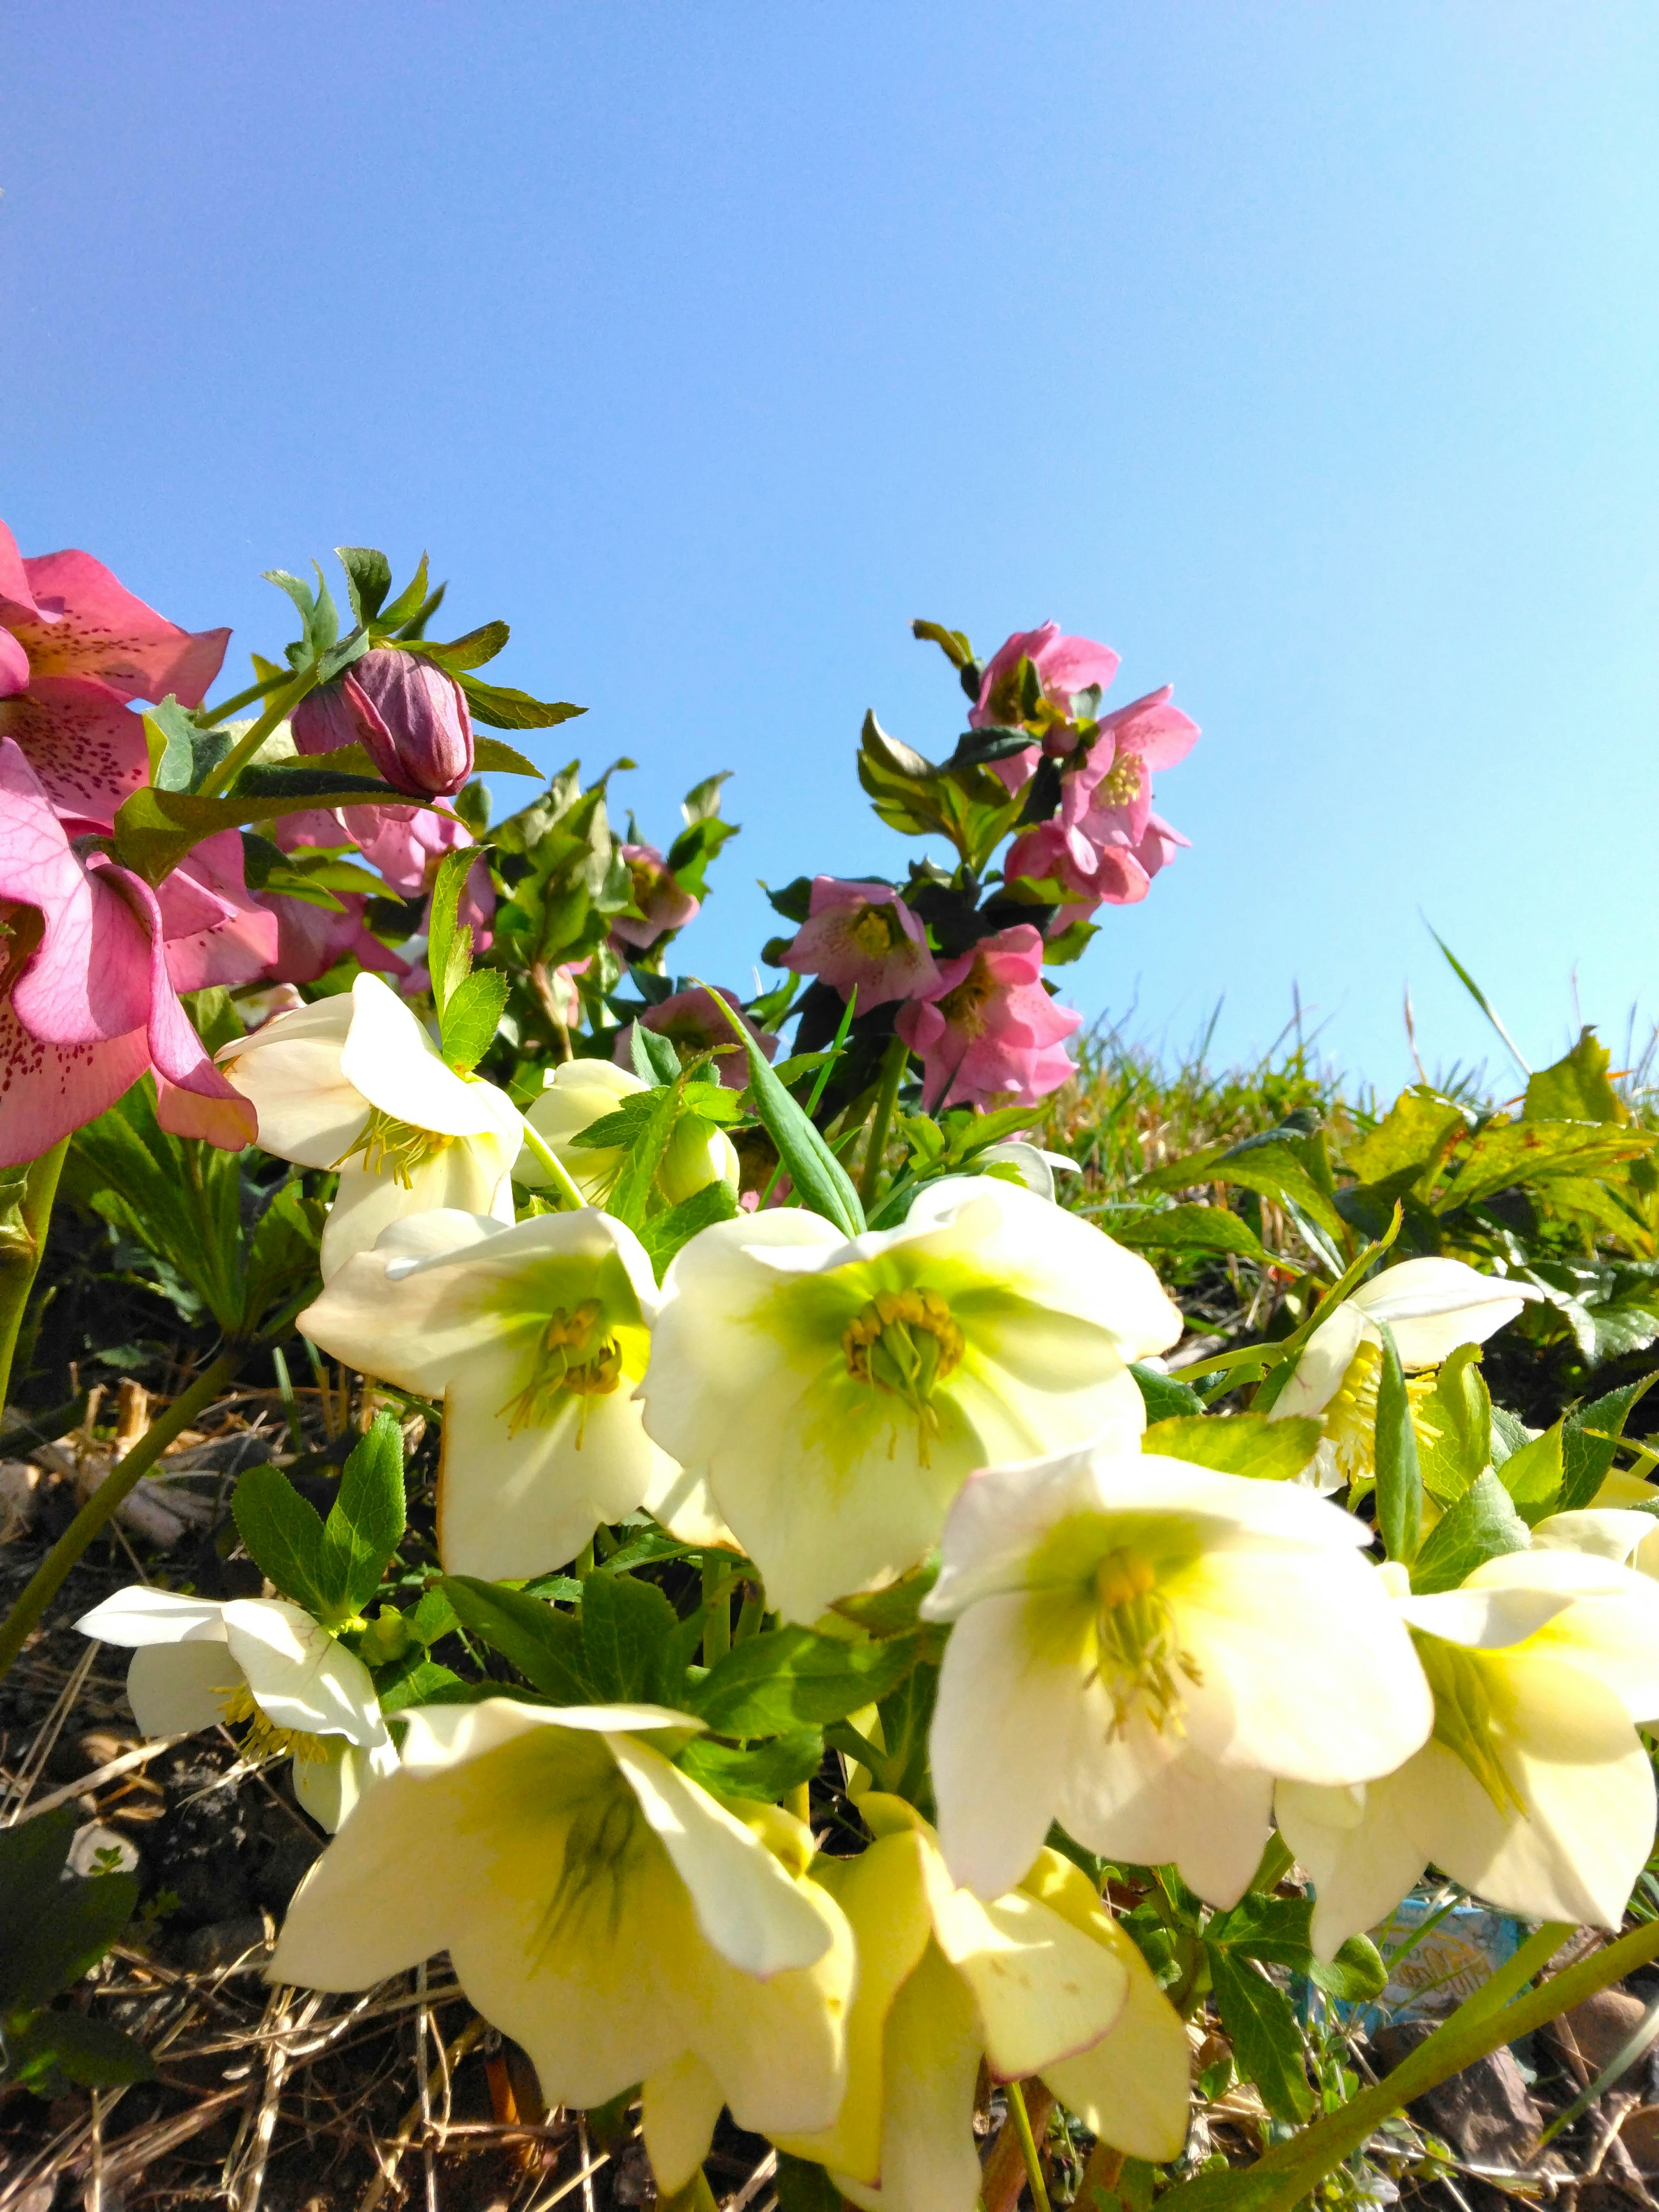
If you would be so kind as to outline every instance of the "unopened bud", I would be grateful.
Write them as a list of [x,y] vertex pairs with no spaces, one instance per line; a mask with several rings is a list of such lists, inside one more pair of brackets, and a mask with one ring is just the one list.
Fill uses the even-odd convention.
[[308,695],[293,714],[291,724],[297,749],[303,754],[318,754],[360,742],[386,782],[413,798],[442,798],[458,792],[473,770],[474,743],[466,696],[453,677],[430,661],[399,649],[380,647],[364,653],[339,680]]

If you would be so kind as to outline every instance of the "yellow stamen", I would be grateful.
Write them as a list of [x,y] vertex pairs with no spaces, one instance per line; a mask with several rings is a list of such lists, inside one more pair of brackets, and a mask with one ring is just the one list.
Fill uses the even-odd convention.
[[935,1389],[961,1365],[965,1342],[945,1299],[931,1290],[915,1288],[902,1291],[883,1291],[866,1304],[842,1334],[848,1373],[860,1382],[900,1397],[917,1414],[920,1428],[920,1455],[922,1465],[929,1464],[929,1440],[939,1429],[939,1416],[932,1402]]
[[976,955],[972,967],[961,982],[937,1001],[938,1009],[947,1024],[972,1041],[983,1034],[987,1026],[983,1007],[996,988],[982,955]]
[[[1358,1346],[1324,1413],[1324,1437],[1332,1449],[1335,1471],[1346,1484],[1363,1486],[1375,1480],[1376,1423],[1382,1364],[1381,1346],[1366,1340]],[[1421,1408],[1435,1387],[1432,1373],[1407,1378],[1407,1390],[1413,1422],[1420,1441],[1426,1444],[1436,1441],[1438,1432],[1423,1417]]]
[[245,1726],[238,1747],[245,1758],[261,1765],[289,1755],[296,1760],[318,1761],[334,1757],[337,1743],[312,1733],[285,1729],[273,1723],[256,1702],[245,1678],[232,1685],[216,1688],[226,1726]]
[[1097,787],[1097,799],[1111,805],[1127,805],[1141,795],[1145,774],[1144,764],[1139,755],[1130,752],[1118,753],[1110,769]]
[[549,1318],[536,1350],[531,1379],[523,1389],[496,1411],[508,1419],[510,1435],[528,1425],[548,1425],[556,1418],[567,1393],[581,1401],[576,1443],[580,1449],[584,1437],[588,1399],[614,1393],[622,1380],[622,1352],[617,1341],[603,1335],[601,1302],[589,1298],[573,1310],[556,1309]]
[[884,957],[902,940],[903,933],[892,903],[866,903],[860,908],[848,926],[848,934],[861,951],[872,957]]
[[404,1189],[411,1188],[413,1172],[440,1155],[458,1140],[450,1134],[424,1129],[390,1116],[377,1108],[372,1108],[362,1134],[333,1164],[337,1170],[361,1152],[364,1169],[371,1174],[389,1174]]
[[1113,1705],[1112,1735],[1121,1735],[1138,1705],[1158,1734],[1168,1725],[1176,1735],[1182,1734],[1180,1675],[1199,1686],[1203,1676],[1192,1656],[1180,1647],[1177,1626],[1169,1601],[1158,1592],[1156,1568],[1132,1549],[1120,1547],[1104,1555],[1095,1570],[1097,1674]]

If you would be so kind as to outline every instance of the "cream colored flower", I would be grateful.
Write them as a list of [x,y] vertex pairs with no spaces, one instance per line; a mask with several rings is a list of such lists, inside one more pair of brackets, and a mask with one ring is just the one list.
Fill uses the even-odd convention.
[[1390,1771],[1425,1741],[1432,1718],[1428,1686],[1389,1592],[1361,1552],[1370,1531],[1304,1488],[1212,1472],[1183,1461],[1095,1447],[1042,1461],[984,1470],[966,1485],[945,1523],[942,1573],[921,1608],[926,1618],[955,1622],[945,1655],[930,1744],[941,1838],[953,1875],[983,1898],[1017,1882],[1056,1817],[1079,1844],[1117,1860],[1176,1863],[1186,1882],[1215,1905],[1231,1905],[1245,1890],[1266,1844],[1274,1776],[1343,1784]]
[[437,1521],[440,1558],[452,1573],[526,1579],[574,1560],[601,1523],[616,1523],[643,1504],[702,1542],[730,1544],[731,1539],[695,1486],[645,1433],[635,1390],[646,1370],[659,1295],[647,1255],[628,1227],[592,1207],[503,1226],[490,1218],[442,1209],[392,1224],[371,1251],[354,1254],[300,1318],[298,1327],[335,1359],[444,1403]]
[[1383,1325],[1393,1332],[1402,1367],[1408,1374],[1437,1366],[1462,1345],[1483,1343],[1540,1294],[1534,1286],[1480,1273],[1456,1260],[1425,1257],[1401,1262],[1371,1278],[1322,1321],[1303,1351],[1293,1375],[1272,1407],[1270,1419],[1323,1415],[1326,1431],[1313,1460],[1298,1480],[1326,1493],[1374,1478],[1375,1423]]
[[461,1077],[447,1066],[414,1014],[378,976],[364,972],[349,992],[275,1017],[252,1035],[224,1047],[216,1058],[228,1080],[255,1105],[263,1148],[303,1166],[340,1169],[339,1190],[324,1231],[319,1261],[325,1281],[356,1252],[371,1249],[383,1228],[403,1216],[445,1206],[514,1220],[510,1173],[522,1142],[522,1118],[503,1092],[485,1081]]
[[1632,1723],[1659,1715],[1659,1589],[1606,1558],[1550,1546],[1487,1560],[1456,1591],[1413,1596],[1400,1566],[1383,1568],[1401,1617],[1411,1626],[1436,1698],[1433,1739],[1396,1771],[1347,1790],[1281,1785],[1276,1796],[1279,1828],[1315,1884],[1314,1945],[1329,1957],[1346,1937],[1385,1918],[1431,1863],[1497,1907],[1534,1921],[1564,1920],[1618,1928],[1631,1890],[1654,1844],[1656,1803],[1652,1767]]
[[[649,1087],[633,1073],[606,1060],[579,1059],[559,1065],[547,1079],[545,1089],[526,1107],[525,1118],[548,1145],[590,1204],[601,1205],[607,1200],[626,1156],[623,1149],[589,1147],[574,1139],[597,1121],[617,1110],[626,1098],[641,1094]],[[725,1181],[735,1193],[740,1179],[737,1152],[722,1127],[709,1128],[690,1116],[681,1117],[658,1172],[657,1183],[668,1204],[677,1203],[713,1182]],[[513,1169],[514,1179],[530,1188],[543,1188],[549,1179],[544,1168],[526,1148]]]
[[780,2136],[781,2148],[826,2166],[841,2191],[866,2212],[972,2212],[983,2181],[971,2125],[981,2060],[1000,2081],[1039,2075],[1095,2135],[1135,2156],[1161,2161],[1179,2154],[1187,2130],[1188,2057],[1185,2032],[1134,1945],[1106,1913],[1094,1888],[1078,1869],[1045,1849],[1018,1887],[986,1905],[951,1884],[932,1831],[902,1801],[872,1793],[858,1807],[878,1839],[856,1859],[817,1859],[812,1873],[845,1911],[859,1945],[859,1984],[849,2023],[848,2094],[834,2126],[815,2135]]
[[284,1601],[254,1599],[219,1602],[137,1585],[118,1592],[75,1623],[89,1638],[135,1649],[126,1682],[129,1698],[141,1731],[152,1738],[247,1722],[242,1746],[251,1756],[273,1758],[292,1753],[294,1795],[304,1808],[326,1829],[337,1830],[371,1782],[394,1771],[398,1761],[368,1668],[302,1608]]
[[644,2136],[660,2192],[672,2193],[696,2173],[723,2103],[740,2125],[771,2135],[828,2125],[843,2097],[854,1948],[845,1917],[823,1891],[803,1878],[812,1845],[803,1826],[774,1807],[720,1804],[663,1755],[699,1723],[653,1706],[549,1708],[492,1699],[411,1712],[400,1771],[371,1793],[295,1894],[270,1969],[272,1979],[333,1991],[368,1987],[445,1948],[472,2003],[530,2054],[548,2104],[590,2108],[642,2081]]
[[670,1267],[643,1393],[647,1431],[692,1475],[705,1478],[715,1507],[764,1576],[769,1599],[790,1620],[812,1622],[833,1600],[899,1576],[934,1544],[951,1500],[975,1467],[1060,1448],[1109,1431],[1132,1446],[1146,1426],[1143,1402],[1127,1363],[1176,1341],[1182,1321],[1145,1261],[1019,1185],[978,1176],[945,1179],[921,1192],[903,1226],[848,1239],[819,1216],[799,1209],[771,1211],[703,1231]]

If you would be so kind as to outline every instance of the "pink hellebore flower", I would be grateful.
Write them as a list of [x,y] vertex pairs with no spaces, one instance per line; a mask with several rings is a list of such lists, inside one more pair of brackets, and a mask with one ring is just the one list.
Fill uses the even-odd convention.
[[387,783],[413,797],[445,797],[458,792],[473,771],[474,740],[466,696],[454,678],[434,663],[410,652],[383,647],[368,650],[339,679],[303,699],[290,720],[295,744],[301,754],[319,754],[354,742],[361,743]]
[[[380,805],[329,810],[312,810],[284,817],[273,826],[272,837],[286,853],[307,847],[332,848],[356,844],[366,861],[380,872],[391,890],[405,898],[419,896],[428,889],[438,863],[448,851],[463,849],[476,841],[458,818],[428,809]],[[495,894],[487,867],[480,862],[469,873],[458,910],[459,921],[472,927],[474,950],[481,953],[491,945]],[[365,966],[397,977],[401,989],[416,971],[372,939],[373,953],[355,933],[335,931],[336,953],[313,973],[320,975],[343,951],[354,951]],[[264,902],[279,913],[300,902],[268,894]],[[290,940],[296,950],[311,932],[296,919]],[[346,898],[349,908],[361,920],[363,902]],[[303,982],[315,978],[295,969],[289,979]],[[342,917],[329,915],[325,919],[337,925]]]
[[971,727],[1018,726],[1023,718],[1019,699],[1012,686],[1020,659],[1030,659],[1044,694],[1053,706],[1070,720],[1075,696],[1097,684],[1103,690],[1111,683],[1121,657],[1107,647],[1085,638],[1064,635],[1052,620],[1033,631],[1012,635],[985,666],[978,699],[968,715]]
[[952,1104],[1036,1103],[1066,1081],[1073,1071],[1060,1042],[1081,1024],[1078,1012],[1059,1006],[1041,987],[1042,939],[1036,927],[1021,924],[981,941],[962,956],[939,963],[939,984],[929,999],[914,1000],[898,1012],[896,1032],[923,1060],[923,1100],[931,1112]]
[[140,719],[125,703],[136,696],[155,701],[173,693],[187,707],[199,705],[222,661],[229,630],[190,634],[164,619],[121,586],[106,568],[82,551],[69,550],[23,559],[9,529],[0,522],[0,732],[18,744],[55,807],[107,828],[122,800],[148,778],[148,757]]
[[856,985],[860,1012],[891,1000],[926,994],[939,983],[939,971],[927,943],[924,927],[891,886],[879,883],[847,882],[820,875],[812,884],[809,917],[783,956],[782,964],[796,973],[817,975],[847,998]]
[[620,848],[632,878],[633,901],[643,919],[619,915],[612,921],[611,933],[613,943],[640,950],[650,949],[662,937],[687,925],[700,910],[700,901],[681,890],[658,848],[647,845],[623,844]]
[[[740,1091],[749,1084],[748,1062],[729,1024],[716,1010],[709,990],[699,988],[672,994],[641,1016],[647,1028],[670,1039],[685,1057],[714,1047],[719,1054],[714,1063],[723,1085]],[[718,994],[737,1012],[744,1026],[759,1044],[769,1061],[776,1055],[778,1038],[762,1033],[743,1012],[734,993],[721,988]],[[617,1065],[631,1069],[632,1023],[619,1030],[612,1056]]]
[[1080,818],[1084,833],[1102,843],[1115,828],[1128,831],[1130,843],[1138,846],[1151,819],[1151,770],[1175,765],[1186,757],[1200,734],[1198,726],[1170,703],[1173,688],[1167,685],[1101,719],[1097,736],[1078,779],[1090,792],[1090,811]]
[[148,1067],[156,1075],[160,1124],[170,1132],[239,1150],[257,1133],[252,1109],[215,1069],[179,1004],[169,965],[167,910],[187,962],[200,958],[198,938],[216,910],[216,894],[178,871],[156,891],[100,852],[76,853],[37,776],[15,742],[0,738],[0,1166],[29,1163],[112,1104]]

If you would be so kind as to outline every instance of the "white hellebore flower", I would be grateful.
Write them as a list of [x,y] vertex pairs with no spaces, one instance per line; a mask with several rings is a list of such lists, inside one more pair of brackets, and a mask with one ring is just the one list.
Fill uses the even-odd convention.
[[642,2081],[644,2136],[661,2194],[681,2188],[701,2165],[723,2102],[741,2126],[770,2134],[827,2126],[845,2090],[847,2017],[854,1974],[853,1940],[842,1911],[803,1876],[812,1847],[805,1826],[774,1807],[720,1804],[644,1739],[699,1728],[684,1716],[647,1705],[549,1708],[493,1698],[477,1705],[412,1711],[400,1771],[372,1792],[296,1893],[269,1971],[274,1979],[332,1991],[367,1988],[447,1948],[459,1982],[483,2016],[527,2051],[548,2104],[592,2107]]
[[1274,1776],[1342,1784],[1389,1772],[1425,1740],[1433,1714],[1428,1687],[1386,1587],[1361,1553],[1370,1530],[1300,1486],[1216,1473],[1181,1460],[1097,1447],[1029,1464],[987,1469],[967,1484],[945,1522],[941,1575],[921,1607],[925,1618],[955,1622],[944,1658],[930,1744],[941,1838],[953,1875],[982,1898],[995,1896],[1020,1879],[1056,1817],[1081,1844],[1116,1860],[1176,1863],[1188,1884],[1213,1905],[1229,1906],[1243,1893],[1267,1840]]
[[1127,1363],[1175,1343],[1182,1321],[1146,1262],[1021,1186],[987,1177],[948,1177],[922,1190],[902,1227],[846,1238],[825,1219],[801,1209],[770,1211],[704,1230],[677,1255],[669,1271],[643,1394],[647,1431],[708,1489],[787,1620],[811,1624],[833,1600],[896,1577],[931,1549],[951,1499],[975,1467],[1073,1445],[1109,1430],[1132,1448],[1146,1425],[1143,1402]]
[[1314,1329],[1291,1377],[1271,1408],[1270,1419],[1324,1415],[1326,1432],[1306,1473],[1300,1479],[1326,1493],[1373,1476],[1375,1424],[1383,1324],[1393,1332],[1402,1368],[1409,1373],[1437,1366],[1462,1346],[1483,1343],[1542,1294],[1534,1286],[1485,1274],[1455,1260],[1426,1257],[1405,1261],[1368,1279]]
[[1095,2135],[1133,2155],[1159,2162],[1179,2154],[1187,2133],[1189,2057],[1185,2031],[1131,1939],[1115,1923],[1081,1870],[1045,1849],[1018,1887],[986,1905],[951,1883],[931,1828],[902,1801],[874,1792],[859,1799],[859,1810],[878,1839],[857,1858],[816,1860],[812,1875],[845,1911],[859,1945],[859,1983],[849,2022],[848,2094],[833,2126],[815,2135],[779,2136],[780,2147],[828,2167],[839,2191],[866,2212],[972,2212],[983,2183],[972,2126],[981,2060],[997,2081],[1038,2075]]
[[[626,1148],[593,1147],[574,1140],[595,1122],[616,1112],[626,1099],[649,1088],[638,1076],[608,1061],[585,1058],[562,1063],[552,1073],[542,1093],[526,1107],[525,1118],[549,1146],[590,1204],[603,1205],[626,1158]],[[656,1176],[657,1186],[672,1206],[712,1182],[724,1180],[735,1193],[741,1174],[736,1150],[725,1132],[684,1115],[676,1127]],[[544,1188],[550,1179],[544,1167],[526,1146],[514,1168],[514,1179],[530,1188]]]
[[371,1251],[356,1253],[331,1276],[298,1326],[331,1356],[362,1371],[445,1402],[437,1518],[439,1553],[448,1571],[488,1578],[526,1578],[576,1558],[600,1523],[618,1522],[643,1504],[714,1543],[732,1541],[672,1462],[646,1435],[634,1392],[646,1370],[659,1297],[650,1262],[633,1231],[602,1212],[586,1208],[503,1227],[493,1218],[444,1208],[392,1224]]
[[1656,1804],[1652,1769],[1632,1722],[1659,1717],[1659,1591],[1646,1579],[1595,1554],[1547,1545],[1486,1560],[1456,1590],[1413,1596],[1403,1567],[1382,1568],[1402,1619],[1411,1625],[1436,1700],[1433,1738],[1396,1772],[1346,1790],[1280,1785],[1276,1802],[1280,1831],[1316,1885],[1313,1944],[1327,1958],[1351,1935],[1384,1920],[1431,1863],[1499,1909],[1534,1921],[1563,1920],[1618,1929],[1631,1890],[1653,1846]]
[[138,1585],[118,1591],[75,1623],[82,1633],[109,1644],[135,1648],[126,1688],[140,1729],[152,1738],[247,1722],[242,1746],[251,1755],[276,1758],[289,1753],[296,1800],[324,1828],[337,1830],[373,1780],[395,1771],[398,1759],[366,1666],[303,1609],[283,1600],[252,1599],[220,1602]]
[[522,1140],[522,1117],[503,1092],[487,1082],[464,1078],[447,1066],[415,1014],[379,976],[363,972],[350,991],[275,1017],[252,1034],[222,1048],[216,1059],[228,1080],[256,1106],[261,1147],[304,1167],[340,1169],[339,1190],[323,1233],[319,1264],[325,1281],[356,1252],[370,1249],[382,1230],[398,1218],[447,1206],[514,1220],[510,1174]]
[[1533,1543],[1592,1552],[1629,1565],[1649,1579],[1659,1579],[1659,1489],[1641,1477],[1621,1469],[1613,1469],[1605,1477],[1589,1507],[1547,1517],[1533,1528]]

